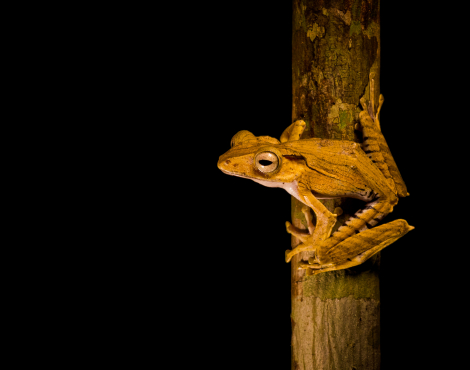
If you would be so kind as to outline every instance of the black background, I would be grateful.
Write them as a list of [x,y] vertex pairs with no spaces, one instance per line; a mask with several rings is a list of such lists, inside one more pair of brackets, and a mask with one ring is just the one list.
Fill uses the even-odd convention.
[[[107,323],[102,330],[103,342],[117,343],[113,358],[127,357],[131,364],[141,359],[158,364],[168,358],[176,369],[190,366],[217,369],[290,369],[290,265],[284,262],[284,252],[290,245],[290,235],[285,232],[285,221],[290,220],[290,196],[282,189],[269,189],[248,180],[225,175],[216,168],[217,158],[229,149],[232,136],[241,129],[278,138],[291,121],[291,62],[292,2],[286,0],[275,5],[269,2],[184,4],[184,8],[133,9],[120,18],[104,13],[105,28],[94,42],[97,54],[106,56],[98,71],[107,77],[92,88],[90,94],[109,102],[101,118],[112,123],[103,140],[116,147],[108,156],[119,160],[118,177],[101,193],[112,205],[116,246],[110,242],[97,267],[105,272],[93,289],[98,313],[94,317]],[[441,32],[425,33],[431,18],[438,16],[439,10],[405,8],[406,12],[389,2],[381,1],[381,93],[386,97],[381,116],[382,130],[411,196],[400,200],[386,221],[403,218],[417,228],[384,250],[381,259],[381,335],[382,369],[415,369],[440,363],[450,366],[454,352],[449,319],[461,306],[450,301],[454,287],[443,279],[458,269],[458,254],[454,252],[448,232],[452,219],[442,213],[448,194],[449,162],[442,161],[443,149],[452,136],[446,126],[454,105],[461,104],[460,95],[449,93],[448,80],[454,78],[441,53],[454,51]],[[114,124],[106,113],[114,113],[112,117],[123,125]],[[119,126],[118,140],[113,137]],[[106,85],[103,91],[94,87]]]

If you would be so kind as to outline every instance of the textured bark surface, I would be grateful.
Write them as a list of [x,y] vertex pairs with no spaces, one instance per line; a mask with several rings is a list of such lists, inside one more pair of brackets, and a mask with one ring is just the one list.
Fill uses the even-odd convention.
[[[379,0],[293,0],[293,98],[292,121],[303,119],[307,126],[302,138],[314,137],[344,140],[354,140],[359,142],[361,135],[354,131],[354,125],[360,111],[359,100],[363,95],[369,101],[369,72],[376,72],[376,102],[379,95],[380,78]],[[304,252],[293,257],[291,278],[292,290],[292,370],[299,370],[376,370],[380,368],[380,324],[379,273],[380,254],[361,265],[351,269],[323,273],[315,276],[305,276],[305,270],[296,269],[300,261],[307,261],[312,254]],[[344,212],[339,218],[333,232],[364,203],[345,198],[322,201],[331,212],[340,205]],[[292,197],[292,219],[295,226],[305,228],[306,221],[301,211],[301,204]],[[300,241],[292,236],[292,248]]]

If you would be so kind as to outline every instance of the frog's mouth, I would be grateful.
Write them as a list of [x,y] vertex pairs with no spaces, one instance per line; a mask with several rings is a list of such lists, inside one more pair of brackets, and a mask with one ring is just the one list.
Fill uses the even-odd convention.
[[229,171],[219,167],[220,170],[224,173],[229,175],[238,177],[248,179],[252,179],[249,177],[245,176]]
[[321,194],[312,190],[311,191],[311,192],[317,200],[318,199],[333,199],[342,198],[339,196],[332,196]]

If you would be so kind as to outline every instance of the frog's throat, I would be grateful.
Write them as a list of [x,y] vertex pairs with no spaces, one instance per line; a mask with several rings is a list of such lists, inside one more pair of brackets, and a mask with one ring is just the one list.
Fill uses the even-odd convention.
[[251,179],[254,181],[262,185],[267,187],[282,188],[288,192],[291,195],[303,203],[306,203],[300,197],[298,189],[298,182],[295,180],[291,182],[279,182],[271,181],[256,179]]

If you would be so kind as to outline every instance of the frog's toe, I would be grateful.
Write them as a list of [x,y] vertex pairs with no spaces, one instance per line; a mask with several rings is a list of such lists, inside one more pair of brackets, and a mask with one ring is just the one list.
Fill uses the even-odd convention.
[[301,251],[296,250],[296,248],[295,248],[291,250],[286,250],[285,253],[285,259],[287,263],[289,263],[294,255],[298,254]]
[[298,268],[301,269],[305,269],[305,272],[307,276],[310,276],[318,274],[322,272],[323,272],[323,270],[322,265],[317,263],[311,264],[300,263]]
[[285,259],[286,263],[289,263],[294,255],[296,254],[294,250],[286,250],[285,253]]
[[303,243],[307,240],[310,235],[308,231],[306,230],[302,230],[298,228],[293,225],[288,221],[286,221],[286,231],[290,234],[301,240],[302,244]]

